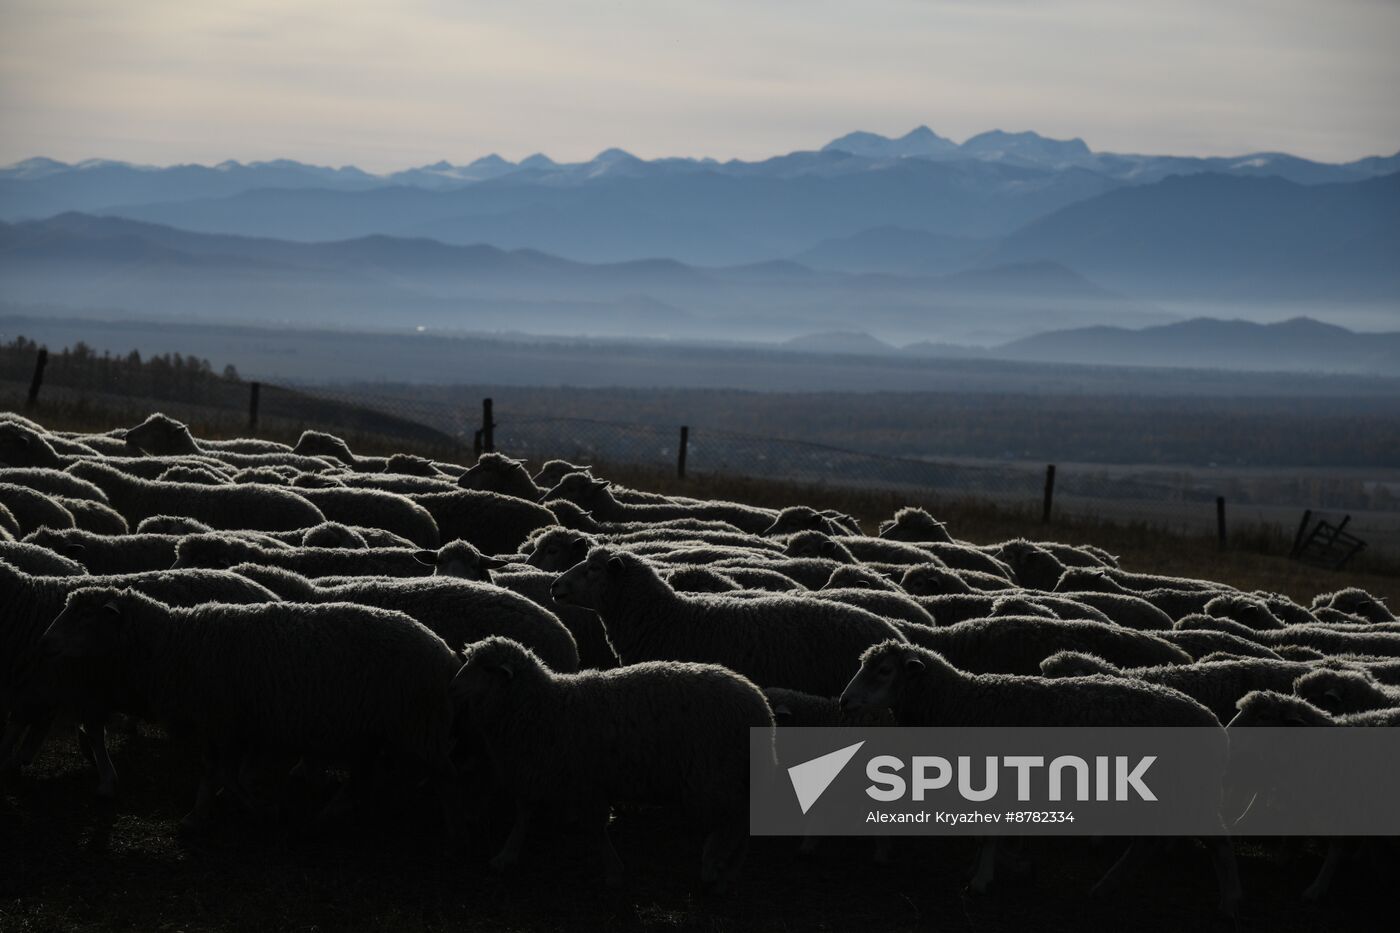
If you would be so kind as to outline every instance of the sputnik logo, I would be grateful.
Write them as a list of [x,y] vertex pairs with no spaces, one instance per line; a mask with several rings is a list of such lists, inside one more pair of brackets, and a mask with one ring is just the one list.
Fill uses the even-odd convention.
[[862,741],[788,768],[788,772],[802,812],[806,814],[866,742]]

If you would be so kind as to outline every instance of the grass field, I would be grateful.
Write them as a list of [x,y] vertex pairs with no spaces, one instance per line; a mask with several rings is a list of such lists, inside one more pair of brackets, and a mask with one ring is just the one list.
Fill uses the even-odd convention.
[[[197,754],[154,730],[113,737],[113,757],[124,782],[121,800],[111,805],[94,798],[95,776],[76,750],[70,729],[57,732],[31,771],[5,781],[0,807],[0,932],[24,931],[555,930],[857,931],[876,930],[1182,930],[1337,931],[1370,928],[1390,903],[1394,852],[1375,851],[1351,864],[1324,905],[1305,908],[1298,896],[1321,860],[1315,841],[1241,839],[1238,852],[1248,902],[1238,925],[1214,915],[1215,883],[1205,851],[1193,840],[1180,840],[1120,895],[1100,903],[1086,898],[1087,889],[1122,849],[1116,840],[1059,839],[1027,842],[1034,872],[982,897],[967,893],[964,879],[976,845],[969,837],[900,841],[889,866],[872,862],[868,840],[830,840],[811,858],[796,855],[796,839],[756,839],[740,889],[722,900],[699,893],[699,837],[679,817],[659,810],[624,811],[614,819],[613,841],[634,875],[630,886],[616,893],[601,886],[601,870],[585,841],[565,831],[534,840],[527,865],[514,877],[497,877],[485,864],[505,835],[505,824],[488,826],[457,844],[446,843],[428,799],[408,791],[387,810],[357,815],[351,826],[316,833],[295,816],[266,825],[223,806],[214,830],[192,839],[177,830],[198,781]],[[1305,601],[1314,593],[1356,584],[1390,597],[1400,595],[1393,569],[1373,564],[1368,573],[1333,573],[1297,565],[1279,556],[1287,543],[1282,533],[1236,542],[1222,554],[1213,540],[1169,536],[1144,528],[1086,522],[1040,525],[1036,517],[971,502],[924,503],[960,536],[982,543],[1020,535],[1099,544],[1120,556],[1128,569],[1215,578],[1241,587],[1278,590]],[[852,512],[870,529],[906,500],[886,493],[701,476],[681,480],[660,471],[603,468],[600,472],[633,486],[777,506],[800,502]],[[313,813],[316,802],[304,789],[285,802],[284,814]],[[364,436],[351,441],[366,452],[385,452],[389,442]],[[89,411],[70,425],[90,429],[113,426]],[[297,424],[269,428],[269,434],[294,439]],[[62,429],[49,412],[35,415]]]

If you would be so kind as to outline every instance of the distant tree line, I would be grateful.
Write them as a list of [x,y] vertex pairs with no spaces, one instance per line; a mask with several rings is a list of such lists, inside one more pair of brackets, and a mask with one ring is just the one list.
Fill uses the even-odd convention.
[[[83,391],[106,392],[199,404],[226,404],[243,391],[236,367],[228,365],[216,373],[209,360],[178,353],[166,353],[144,357],[135,349],[124,355],[99,352],[80,341],[72,346],[50,351],[44,378],[45,383]],[[0,345],[0,380],[26,383],[31,378],[40,344],[21,335]]]

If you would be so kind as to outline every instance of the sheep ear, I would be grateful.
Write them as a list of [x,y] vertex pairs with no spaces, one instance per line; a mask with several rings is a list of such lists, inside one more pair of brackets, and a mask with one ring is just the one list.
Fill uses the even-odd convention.
[[71,556],[75,556],[83,553],[86,549],[84,545],[76,543],[64,543],[61,548],[61,553]]
[[582,538],[578,538],[573,541],[571,545],[573,550],[585,552],[588,550],[588,541]]
[[416,551],[413,556],[416,561],[422,564],[433,566],[436,565],[438,556],[436,551],[424,549]]
[[[124,440],[127,438],[128,430],[126,429],[118,429],[112,434],[115,438]],[[28,442],[28,438],[21,438],[27,447]]]
[[501,662],[491,666],[490,669],[503,674],[508,681],[513,680],[515,673],[512,665],[505,662]]
[[1342,698],[1336,689],[1330,689],[1324,692],[1324,697],[1340,704]]
[[917,658],[911,657],[906,659],[905,664],[906,671],[913,673],[919,672],[925,670],[925,665],[923,661]]
[[115,600],[111,600],[103,605],[103,610],[115,618],[120,618],[122,614],[122,610],[119,604]]
[[828,554],[835,553],[837,549],[836,542],[828,540],[823,540],[820,545],[819,550],[821,554]]
[[483,555],[478,562],[479,567],[489,570],[499,569],[507,566],[508,561],[489,556]]
[[793,714],[789,706],[785,705],[779,705],[772,710],[775,721],[791,720]]
[[613,575],[621,574],[625,568],[625,563],[620,556],[613,556],[608,559],[607,568],[609,573]]
[[610,480],[602,479],[593,479],[592,484],[593,488],[601,490],[609,488],[611,484]]

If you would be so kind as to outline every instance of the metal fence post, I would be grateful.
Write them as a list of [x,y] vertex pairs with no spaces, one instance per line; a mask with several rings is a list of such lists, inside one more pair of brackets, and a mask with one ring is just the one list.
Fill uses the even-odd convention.
[[1043,511],[1042,522],[1048,524],[1051,518],[1056,468],[1054,464],[1049,464],[1046,469],[1046,473],[1043,502]]
[[1218,534],[1219,548],[1223,552],[1226,548],[1227,537],[1226,530],[1225,498],[1219,495],[1216,499],[1217,530]]
[[34,371],[27,398],[27,407],[32,407],[36,404],[48,358],[48,352],[46,348],[40,348],[37,354]]
[[481,436],[481,452],[491,452],[495,451],[494,440],[494,430],[495,424],[493,420],[493,399],[484,397]]
[[679,479],[684,479],[686,474],[686,464],[688,448],[688,443],[689,427],[683,425],[680,429],[680,439],[678,453],[678,461],[677,466]]
[[260,382],[255,381],[250,383],[249,417],[248,426],[250,432],[255,432],[258,426],[259,416],[260,392]]

